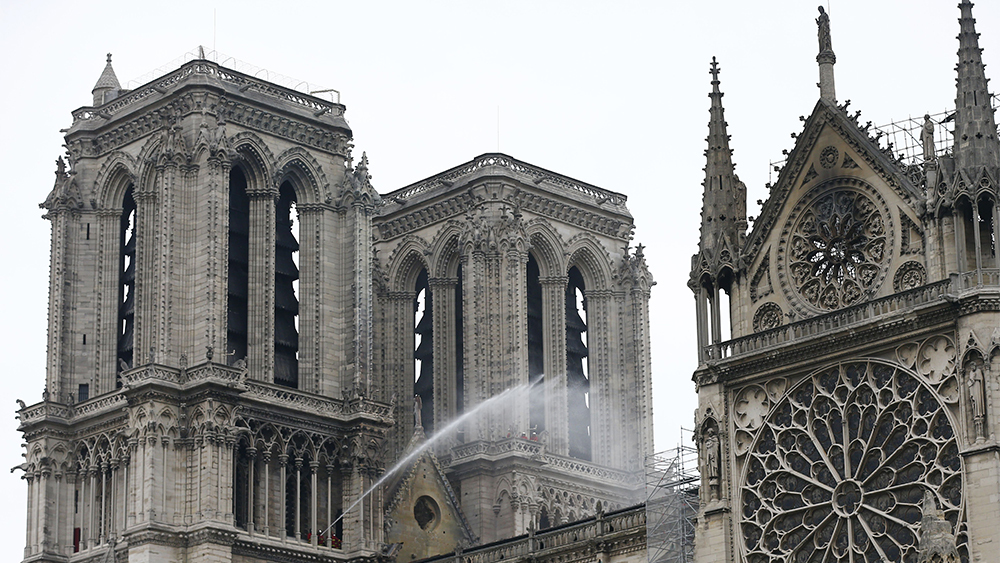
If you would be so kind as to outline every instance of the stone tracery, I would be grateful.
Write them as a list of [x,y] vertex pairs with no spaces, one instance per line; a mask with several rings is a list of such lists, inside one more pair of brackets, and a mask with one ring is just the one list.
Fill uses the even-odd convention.
[[865,560],[907,560],[916,553],[923,494],[929,489],[936,493],[946,519],[957,525],[963,500],[960,459],[952,423],[938,395],[906,370],[876,361],[856,361],[820,371],[797,386],[774,407],[749,450],[740,496],[742,541],[749,562],[772,561],[774,556],[791,561]]
[[884,279],[892,250],[892,230],[888,212],[880,198],[864,189],[849,188],[823,192],[815,197],[804,199],[792,213],[785,228],[786,242],[779,252],[779,266],[790,282],[784,289],[793,299],[809,308],[827,311],[855,304],[878,289]]

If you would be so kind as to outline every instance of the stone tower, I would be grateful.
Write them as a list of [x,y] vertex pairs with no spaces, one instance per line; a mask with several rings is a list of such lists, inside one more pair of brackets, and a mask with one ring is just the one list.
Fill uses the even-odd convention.
[[[428,434],[440,434],[434,451],[444,463],[474,533],[485,543],[641,502],[643,456],[652,450],[648,312],[649,291],[653,282],[644,262],[642,247],[628,248],[633,225],[623,196],[499,154],[487,154],[445,172],[385,195],[375,226],[377,255],[375,334],[377,380],[389,396],[421,396],[421,422]],[[412,420],[399,414],[390,439],[392,451],[400,453],[413,433]],[[500,401],[452,426],[453,421],[507,390],[530,387],[530,391]],[[419,318],[414,319],[415,301],[419,304]]]
[[[702,477],[695,557],[699,563],[738,561],[983,561],[995,559],[1000,527],[998,442],[1000,397],[1000,272],[997,252],[1000,148],[970,1],[960,6],[959,62],[953,142],[934,137],[947,127],[930,118],[913,132],[923,144],[915,159],[906,160],[878,142],[881,135],[835,99],[829,16],[819,8],[820,95],[749,233],[744,237],[745,195],[733,174],[716,76],[713,84],[701,243],[692,265],[691,282],[697,305],[698,349],[696,433]],[[723,318],[722,295],[729,295],[729,323]]]
[[[136,561],[377,561],[401,552],[387,537],[412,539],[402,553],[433,555],[437,548],[503,539],[641,502],[643,456],[652,449],[648,300],[652,284],[641,246],[630,248],[633,225],[624,196],[494,153],[381,197],[372,187],[366,156],[353,164],[345,106],[250,77],[200,57],[132,91],[122,89],[109,59],[89,106],[77,109],[65,137],[69,160],[58,159],[54,187],[43,204],[52,227],[47,371],[42,402],[18,410],[27,450],[23,469],[29,495],[26,560],[55,562],[74,557]],[[427,432],[427,450],[384,487],[375,485],[403,457],[416,431]],[[441,517],[450,524],[420,540]],[[433,486],[411,479],[431,472]]]
[[43,204],[52,227],[47,375],[43,401],[18,412],[28,451],[24,467],[30,498],[26,559],[59,562],[72,555],[113,551],[130,561],[297,560],[324,549],[338,559],[374,557],[382,541],[381,503],[375,494],[348,511],[384,468],[383,439],[392,422],[389,405],[371,400],[371,222],[379,198],[368,181],[365,161],[351,168],[351,131],[344,118],[344,107],[235,72],[206,60],[195,60],[133,91],[121,90],[109,61],[94,91],[95,106],[78,109],[66,134],[69,162],[58,161],[54,189]]

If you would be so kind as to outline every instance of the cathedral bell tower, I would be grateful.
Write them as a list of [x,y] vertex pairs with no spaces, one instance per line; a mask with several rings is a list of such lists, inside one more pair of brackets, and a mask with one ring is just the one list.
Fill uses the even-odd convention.
[[341,104],[291,90],[220,66],[202,57],[133,90],[122,89],[109,62],[93,91],[94,104],[76,110],[66,136],[67,160],[58,159],[54,188],[42,205],[52,226],[47,371],[42,401],[18,411],[27,450],[24,472],[30,505],[25,559],[54,562],[78,555],[144,561],[314,560],[318,551],[331,560],[375,557],[382,544],[381,500],[378,495],[360,496],[384,470],[383,438],[392,421],[389,405],[371,400],[371,222],[379,197],[370,183],[365,159],[352,168],[350,130]]

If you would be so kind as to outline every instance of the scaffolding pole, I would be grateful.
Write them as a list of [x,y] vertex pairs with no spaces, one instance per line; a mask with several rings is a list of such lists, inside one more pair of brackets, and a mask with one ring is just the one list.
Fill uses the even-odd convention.
[[647,456],[645,462],[647,551],[649,563],[691,563],[694,559],[695,520],[699,505],[699,491],[700,479],[696,447],[687,444],[693,444],[693,431],[681,428],[681,443],[675,448]]

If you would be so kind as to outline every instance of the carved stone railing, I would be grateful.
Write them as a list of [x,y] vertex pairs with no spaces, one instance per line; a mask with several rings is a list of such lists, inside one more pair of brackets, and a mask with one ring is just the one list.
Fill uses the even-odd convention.
[[152,381],[169,383],[177,386],[181,386],[200,382],[211,381],[231,386],[238,386],[243,384],[246,378],[246,370],[220,364],[207,362],[190,368],[182,369],[156,364],[150,364],[126,371],[121,374],[123,382],[126,387],[131,387]]
[[390,422],[394,419],[393,414],[393,406],[377,402],[364,397],[349,397],[342,399],[331,398],[251,380],[244,381],[245,390],[242,396],[275,405],[279,405],[299,411],[326,416],[343,416],[359,414],[369,415]]
[[957,275],[958,283],[956,289],[964,290],[973,288],[991,286],[995,287],[1000,286],[1000,269],[982,269]]
[[457,179],[488,168],[499,167],[530,177],[533,182],[537,184],[544,182],[587,195],[601,202],[607,202],[617,206],[625,205],[627,199],[625,195],[573,180],[555,173],[520,161],[501,153],[487,153],[470,162],[447,171],[439,175],[386,194],[383,198],[384,205],[396,200],[404,200],[441,185],[449,186]]
[[754,353],[767,348],[780,345],[800,339],[825,333],[831,330],[874,320],[916,306],[930,303],[940,299],[953,289],[953,280],[949,279],[916,288],[801,321],[705,347],[706,357],[711,360],[719,360]]
[[84,402],[70,405],[51,401],[44,401],[27,407],[21,410],[18,415],[22,425],[31,423],[44,418],[58,418],[68,421],[75,418],[118,410],[127,405],[127,401],[120,389]]
[[328,113],[332,116],[341,116],[345,110],[343,105],[327,101],[232,70],[207,60],[195,60],[185,64],[176,70],[122,95],[118,98],[98,107],[85,107],[72,112],[74,123],[100,118],[109,119],[116,114],[154,94],[163,94],[172,87],[196,75],[208,76],[235,85],[242,91],[252,90],[311,111],[316,116]]
[[476,441],[456,446],[452,451],[451,463],[456,464],[477,456],[496,456],[508,454],[516,454],[535,459],[567,475],[575,475],[600,479],[606,482],[627,486],[637,485],[643,482],[642,475],[601,466],[577,459],[554,455],[545,453],[544,445],[538,442],[522,438],[509,438],[498,441]]
[[598,541],[603,537],[626,534],[645,534],[646,516],[644,507],[638,506],[546,530],[508,540],[497,542],[461,552],[456,559],[455,554],[447,554],[428,560],[452,560],[461,563],[493,563],[520,558],[530,559],[531,555],[549,551],[590,545],[590,541]]

